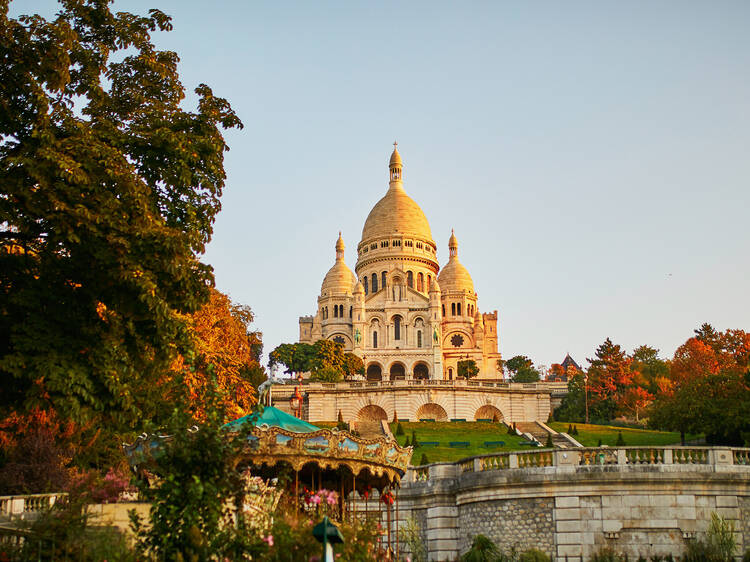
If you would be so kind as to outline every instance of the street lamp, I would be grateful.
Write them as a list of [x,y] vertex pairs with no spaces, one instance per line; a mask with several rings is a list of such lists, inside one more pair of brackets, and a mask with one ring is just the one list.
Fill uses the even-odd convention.
[[588,375],[589,374],[585,373],[583,379],[584,377],[585,391],[585,423],[589,425],[589,420],[588,399],[588,388],[587,383],[588,379]]

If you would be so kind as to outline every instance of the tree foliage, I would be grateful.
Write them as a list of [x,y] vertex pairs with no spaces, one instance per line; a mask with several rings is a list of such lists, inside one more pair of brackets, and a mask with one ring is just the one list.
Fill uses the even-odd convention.
[[677,349],[673,358],[670,378],[651,408],[649,423],[654,427],[687,433],[705,433],[709,443],[742,445],[750,442],[750,334],[740,330],[716,331],[709,323],[696,330],[694,336]]
[[469,379],[475,377],[479,372],[479,368],[476,363],[476,361],[472,359],[462,360],[458,361],[457,366],[457,375],[462,378]]
[[319,340],[313,344],[302,343],[286,344],[280,344],[269,355],[269,367],[279,363],[286,367],[285,372],[289,374],[311,372],[311,379],[329,382],[334,382],[355,374],[364,375],[364,365],[360,357],[350,352],[345,352],[341,344],[328,340]]
[[0,406],[3,411],[51,406],[63,416],[83,421],[97,416],[106,423],[128,428],[159,414],[160,390],[154,383],[179,353],[187,353],[192,343],[184,315],[198,310],[207,299],[213,279],[211,268],[198,260],[210,238],[225,179],[222,155],[227,148],[220,129],[243,126],[228,104],[204,85],[197,87],[198,109],[190,112],[180,107],[185,95],[177,73],[177,54],[155,49],[150,34],[171,29],[170,17],[155,9],[146,16],[110,12],[107,2],[96,0],[64,0],[58,17],[50,22],[39,16],[8,17],[8,2],[0,3],[0,57],[4,61],[0,85],[0,295],[0,375],[4,383]]
[[174,366],[188,395],[190,408],[199,420],[205,418],[205,390],[208,386],[209,377],[214,377],[219,390],[222,394],[223,409],[231,420],[247,414],[257,400],[256,386],[250,374],[260,368],[259,360],[262,349],[262,335],[249,327],[253,320],[253,313],[249,307],[233,303],[229,296],[211,288],[209,301],[188,318],[188,324],[194,343],[194,354],[191,362],[179,357]]
[[526,383],[536,382],[540,380],[540,374],[534,365],[532,360],[526,356],[522,355],[518,355],[513,357],[505,362],[505,367],[511,374],[511,382]]

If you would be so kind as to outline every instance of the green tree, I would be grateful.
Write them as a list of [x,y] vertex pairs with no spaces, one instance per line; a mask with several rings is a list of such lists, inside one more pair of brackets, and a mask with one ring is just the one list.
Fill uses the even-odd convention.
[[285,373],[290,374],[306,372],[311,371],[311,361],[314,354],[314,347],[306,343],[296,343],[292,344],[281,344],[269,353],[269,368],[277,364],[283,364],[286,368]]
[[111,12],[106,1],[65,1],[56,19],[48,21],[39,16],[8,17],[9,1],[0,3],[0,57],[3,61],[0,100],[0,304],[0,377],[3,381],[0,412],[50,404],[63,416],[83,421],[98,416],[102,424],[130,427],[159,414],[162,392],[154,382],[179,352],[187,356],[192,342],[183,315],[196,311],[206,301],[213,276],[211,268],[198,260],[210,238],[225,179],[222,155],[227,148],[220,129],[243,126],[228,104],[204,85],[197,87],[198,110],[183,110],[184,89],[177,74],[177,53],[155,50],[150,34],[171,29],[170,17],[155,9],[146,16]]
[[462,378],[469,379],[475,377],[479,372],[479,368],[476,363],[472,358],[467,360],[462,360],[458,361],[457,366],[457,375]]
[[505,368],[510,372],[512,382],[527,383],[536,382],[540,380],[540,372],[535,368],[532,360],[526,356],[518,355],[513,357],[505,362]]

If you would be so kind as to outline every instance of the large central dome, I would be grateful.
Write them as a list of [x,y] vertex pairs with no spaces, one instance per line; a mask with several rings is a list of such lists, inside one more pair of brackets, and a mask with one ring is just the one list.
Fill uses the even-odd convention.
[[391,180],[386,195],[378,201],[369,214],[365,222],[362,233],[362,241],[382,237],[386,238],[395,235],[408,235],[425,240],[432,241],[430,226],[425,215],[417,203],[407,195],[403,188],[402,176],[402,161],[397,149],[394,149],[389,165],[391,172]]

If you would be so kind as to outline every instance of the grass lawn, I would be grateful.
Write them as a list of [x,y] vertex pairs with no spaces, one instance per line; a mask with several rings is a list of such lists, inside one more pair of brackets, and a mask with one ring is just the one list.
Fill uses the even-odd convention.
[[[507,429],[501,423],[477,422],[400,422],[406,434],[395,437],[402,446],[407,438],[411,441],[413,431],[416,432],[417,442],[439,442],[438,446],[417,447],[414,451],[412,459],[412,465],[419,465],[423,452],[427,455],[429,462],[451,462],[477,455],[514,450],[527,450],[531,447],[519,445],[524,438],[507,434]],[[483,446],[485,441],[505,441],[505,446],[488,448]],[[469,448],[453,448],[449,447],[449,442],[470,442]],[[397,425],[391,422],[390,427],[395,436]]]
[[[574,424],[580,434],[572,436],[583,445],[589,447],[597,447],[600,439],[602,444],[612,447],[616,446],[618,431],[622,433],[626,446],[659,446],[680,444],[680,434],[676,432],[667,432],[626,428],[611,426],[587,424]],[[553,430],[560,432],[568,432],[569,422],[553,422],[548,424]],[[685,440],[693,440],[699,438],[699,435],[687,434]]]

